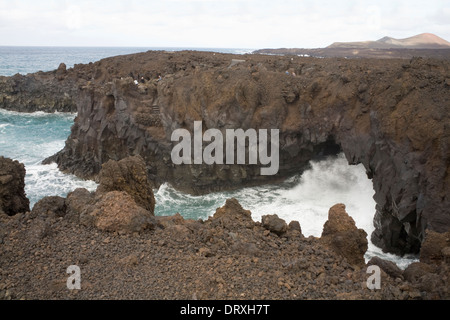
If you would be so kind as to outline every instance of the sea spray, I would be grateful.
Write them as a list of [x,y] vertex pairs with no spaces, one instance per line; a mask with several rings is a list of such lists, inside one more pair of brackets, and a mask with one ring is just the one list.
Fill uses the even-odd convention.
[[0,155],[17,160],[25,165],[26,172],[25,181],[25,191],[27,196],[30,200],[31,209],[37,201],[46,196],[54,195],[65,196],[71,191],[79,187],[83,187],[89,190],[95,190],[96,184],[91,181],[85,181],[76,177],[73,175],[65,174],[59,171],[56,164],[44,165],[41,164],[42,160],[60,151],[64,146],[65,141],[70,132],[70,128],[73,123],[74,114],[62,113],[56,113],[50,114],[41,112],[31,113],[21,113],[10,111],[0,109]]
[[189,195],[177,191],[167,184],[162,185],[155,193],[156,202],[155,213],[159,215],[172,215],[179,212],[183,217],[190,219],[205,219],[214,214],[217,208],[223,206],[226,200],[232,197],[237,199],[245,209],[250,210],[255,221],[260,221],[262,216],[268,214],[276,214],[288,223],[293,220],[299,221],[304,235],[320,237],[325,223],[328,218],[328,211],[334,204],[341,203],[346,204],[346,210],[354,220],[357,227],[365,230],[368,236],[369,247],[366,256],[366,261],[372,257],[377,256],[397,263],[400,268],[406,268],[411,262],[416,261],[416,257],[412,256],[401,257],[384,253],[370,242],[370,235],[374,229],[373,222],[373,217],[375,213],[375,202],[373,198],[374,192],[371,180],[367,177],[363,165],[349,165],[343,154],[318,161],[310,161],[310,168],[300,175],[292,177],[283,183],[244,188],[235,191],[221,192],[198,196]]

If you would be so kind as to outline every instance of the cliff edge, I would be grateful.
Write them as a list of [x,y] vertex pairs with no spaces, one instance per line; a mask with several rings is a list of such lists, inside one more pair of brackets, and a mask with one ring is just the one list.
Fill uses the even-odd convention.
[[[20,77],[2,78],[2,88],[26,88],[28,80],[34,88],[51,86],[55,92],[53,105],[60,106],[64,98],[76,105],[78,115],[64,149],[47,161],[56,161],[61,169],[85,178],[96,179],[103,164],[111,160],[119,160],[132,155],[140,155],[145,161],[149,178],[157,185],[168,181],[178,189],[197,194],[281,180],[304,170],[311,159],[344,151],[350,165],[362,163],[373,182],[377,206],[374,221],[376,229],[371,240],[385,250],[397,253],[418,252],[427,230],[446,232],[450,227],[449,198],[449,118],[450,90],[449,61],[415,58],[410,60],[346,59],[321,59],[256,55],[232,55],[207,52],[179,52],[152,52],[108,58],[89,65],[78,65],[71,69]],[[171,153],[175,143],[170,140],[174,129],[185,129],[193,133],[194,121],[201,121],[203,130],[212,129],[279,129],[280,168],[275,176],[261,176],[259,165],[173,165]],[[35,102],[23,103],[20,110],[34,110]],[[2,108],[12,91],[2,90]],[[18,98],[23,90],[15,89]]]

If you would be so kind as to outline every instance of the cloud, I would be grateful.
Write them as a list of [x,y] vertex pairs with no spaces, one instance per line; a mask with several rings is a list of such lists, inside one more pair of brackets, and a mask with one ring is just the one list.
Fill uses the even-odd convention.
[[83,13],[80,7],[79,6],[71,5],[65,10],[64,14],[67,28],[73,30],[77,29],[81,29],[83,26]]
[[157,46],[224,47],[246,47],[250,48],[273,47],[316,47],[325,46],[335,41],[349,41],[374,40],[386,35],[397,37],[410,36],[423,32],[433,32],[444,38],[450,39],[450,9],[445,0],[388,1],[382,0],[377,2],[352,0],[343,2],[327,0],[310,0],[304,1],[292,0],[264,1],[248,0],[161,0],[157,1],[147,0],[72,1],[48,0],[35,1],[25,0],[0,0],[0,44],[21,45],[82,45]]

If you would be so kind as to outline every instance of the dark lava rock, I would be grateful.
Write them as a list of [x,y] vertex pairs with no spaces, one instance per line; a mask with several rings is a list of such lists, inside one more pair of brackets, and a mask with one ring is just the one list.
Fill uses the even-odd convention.
[[262,216],[261,220],[263,227],[278,235],[282,235],[283,234],[288,230],[288,226],[284,220],[278,217],[279,216],[275,214],[273,215],[266,215]]
[[31,214],[33,216],[45,216],[54,218],[57,217],[63,217],[66,213],[66,209],[65,198],[58,196],[49,196],[43,198],[36,203],[33,207]]
[[0,157],[0,213],[4,213],[10,216],[20,213],[28,212],[30,209],[29,204],[29,200],[26,196],[24,188],[25,188],[25,168],[23,164],[4,157]]

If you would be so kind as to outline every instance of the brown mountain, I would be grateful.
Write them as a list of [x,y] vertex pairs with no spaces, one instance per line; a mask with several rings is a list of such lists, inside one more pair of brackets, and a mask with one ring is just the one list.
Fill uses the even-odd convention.
[[334,48],[340,48],[383,49],[396,49],[400,48],[411,49],[441,49],[450,48],[450,42],[447,41],[441,38],[436,35],[429,33],[423,33],[408,38],[402,39],[397,39],[390,37],[384,37],[376,41],[348,42],[336,42],[327,47],[331,49]]

